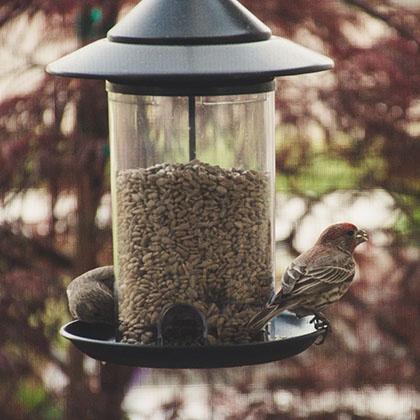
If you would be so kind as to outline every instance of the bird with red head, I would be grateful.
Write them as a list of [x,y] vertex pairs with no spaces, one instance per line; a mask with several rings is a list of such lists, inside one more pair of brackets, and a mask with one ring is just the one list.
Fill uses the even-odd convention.
[[326,307],[340,299],[348,291],[355,274],[355,262],[353,258],[353,252],[358,245],[368,240],[367,233],[350,223],[339,223],[328,226],[320,235],[314,246],[294,259],[283,274],[281,289],[266,306],[249,321],[248,328],[252,330],[260,330],[273,318],[287,309],[300,317],[314,314],[315,325],[322,328],[329,324],[325,317],[321,312]]

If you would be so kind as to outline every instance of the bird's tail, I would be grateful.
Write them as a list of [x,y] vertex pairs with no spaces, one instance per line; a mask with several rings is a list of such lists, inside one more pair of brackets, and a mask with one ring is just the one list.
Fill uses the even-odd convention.
[[287,309],[289,305],[287,304],[272,304],[268,305],[258,313],[251,318],[247,325],[250,330],[256,330],[254,331],[260,330],[273,318],[281,313]]

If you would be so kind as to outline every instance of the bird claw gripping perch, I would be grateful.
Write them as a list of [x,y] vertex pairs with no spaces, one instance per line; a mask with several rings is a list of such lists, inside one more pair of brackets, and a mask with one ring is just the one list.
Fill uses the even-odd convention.
[[326,317],[324,315],[317,313],[316,313],[312,319],[311,318],[310,323],[313,323],[316,330],[327,328],[330,328],[330,324]]
[[314,314],[314,316],[310,321],[310,323],[313,323],[316,330],[323,330],[323,333],[317,340],[315,344],[319,345],[323,344],[327,335],[327,334],[331,332],[331,328],[330,323],[324,315],[317,313],[318,314]]

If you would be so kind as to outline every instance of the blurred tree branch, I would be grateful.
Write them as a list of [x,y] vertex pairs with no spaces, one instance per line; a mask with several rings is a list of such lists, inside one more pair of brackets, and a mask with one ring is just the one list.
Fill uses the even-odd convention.
[[[386,24],[391,28],[395,29],[402,37],[415,42],[420,47],[420,40],[418,36],[415,31],[417,28],[412,29],[408,26],[406,20],[403,24],[401,18],[402,8],[398,9],[398,14],[393,15],[389,13],[384,12],[373,6],[367,1],[363,0],[342,0],[347,4],[358,8],[372,17],[382,21]],[[386,6],[390,9],[391,8],[389,2],[384,0],[379,3],[382,9]]]
[[31,268],[35,264],[42,264],[42,261],[46,261],[50,265],[52,265],[60,269],[70,270],[73,266],[73,262],[71,258],[65,255],[44,241],[38,238],[29,238],[20,233],[14,232],[12,227],[4,225],[0,225],[0,255],[14,265],[18,267]]

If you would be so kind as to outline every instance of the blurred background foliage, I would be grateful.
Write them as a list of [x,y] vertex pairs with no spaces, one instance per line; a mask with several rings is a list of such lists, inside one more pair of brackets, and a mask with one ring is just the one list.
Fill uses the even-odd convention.
[[[221,370],[200,372],[136,370],[91,362],[57,336],[59,328],[68,318],[64,288],[73,277],[93,267],[112,263],[112,250],[109,199],[106,93],[102,82],[51,78],[43,70],[51,60],[105,35],[107,30],[134,4],[131,0],[3,1],[0,7],[0,314],[2,333],[0,339],[0,417],[4,419],[66,419],[171,418],[284,419],[305,418],[324,419],[365,418],[416,419],[420,414],[420,338],[416,333],[420,316],[420,53],[420,6],[416,0],[326,0],[318,3],[310,0],[246,0],[242,3],[273,29],[273,34],[285,36],[335,59],[335,70],[320,74],[278,79],[277,92],[278,250],[279,275],[292,257],[306,248],[326,224],[348,217],[370,229],[371,243],[357,254],[359,275],[347,296],[329,311],[334,331],[324,344],[287,361],[256,368]],[[199,383],[206,392],[201,413],[196,417],[188,411],[188,383]],[[153,393],[156,403],[148,417],[145,408]],[[333,205],[335,211],[326,215],[319,209]],[[287,207],[297,202],[299,211]],[[379,209],[372,201],[379,195]],[[175,383],[174,394],[166,393]],[[366,205],[356,207],[362,198]],[[159,389],[166,392],[156,398]]]

